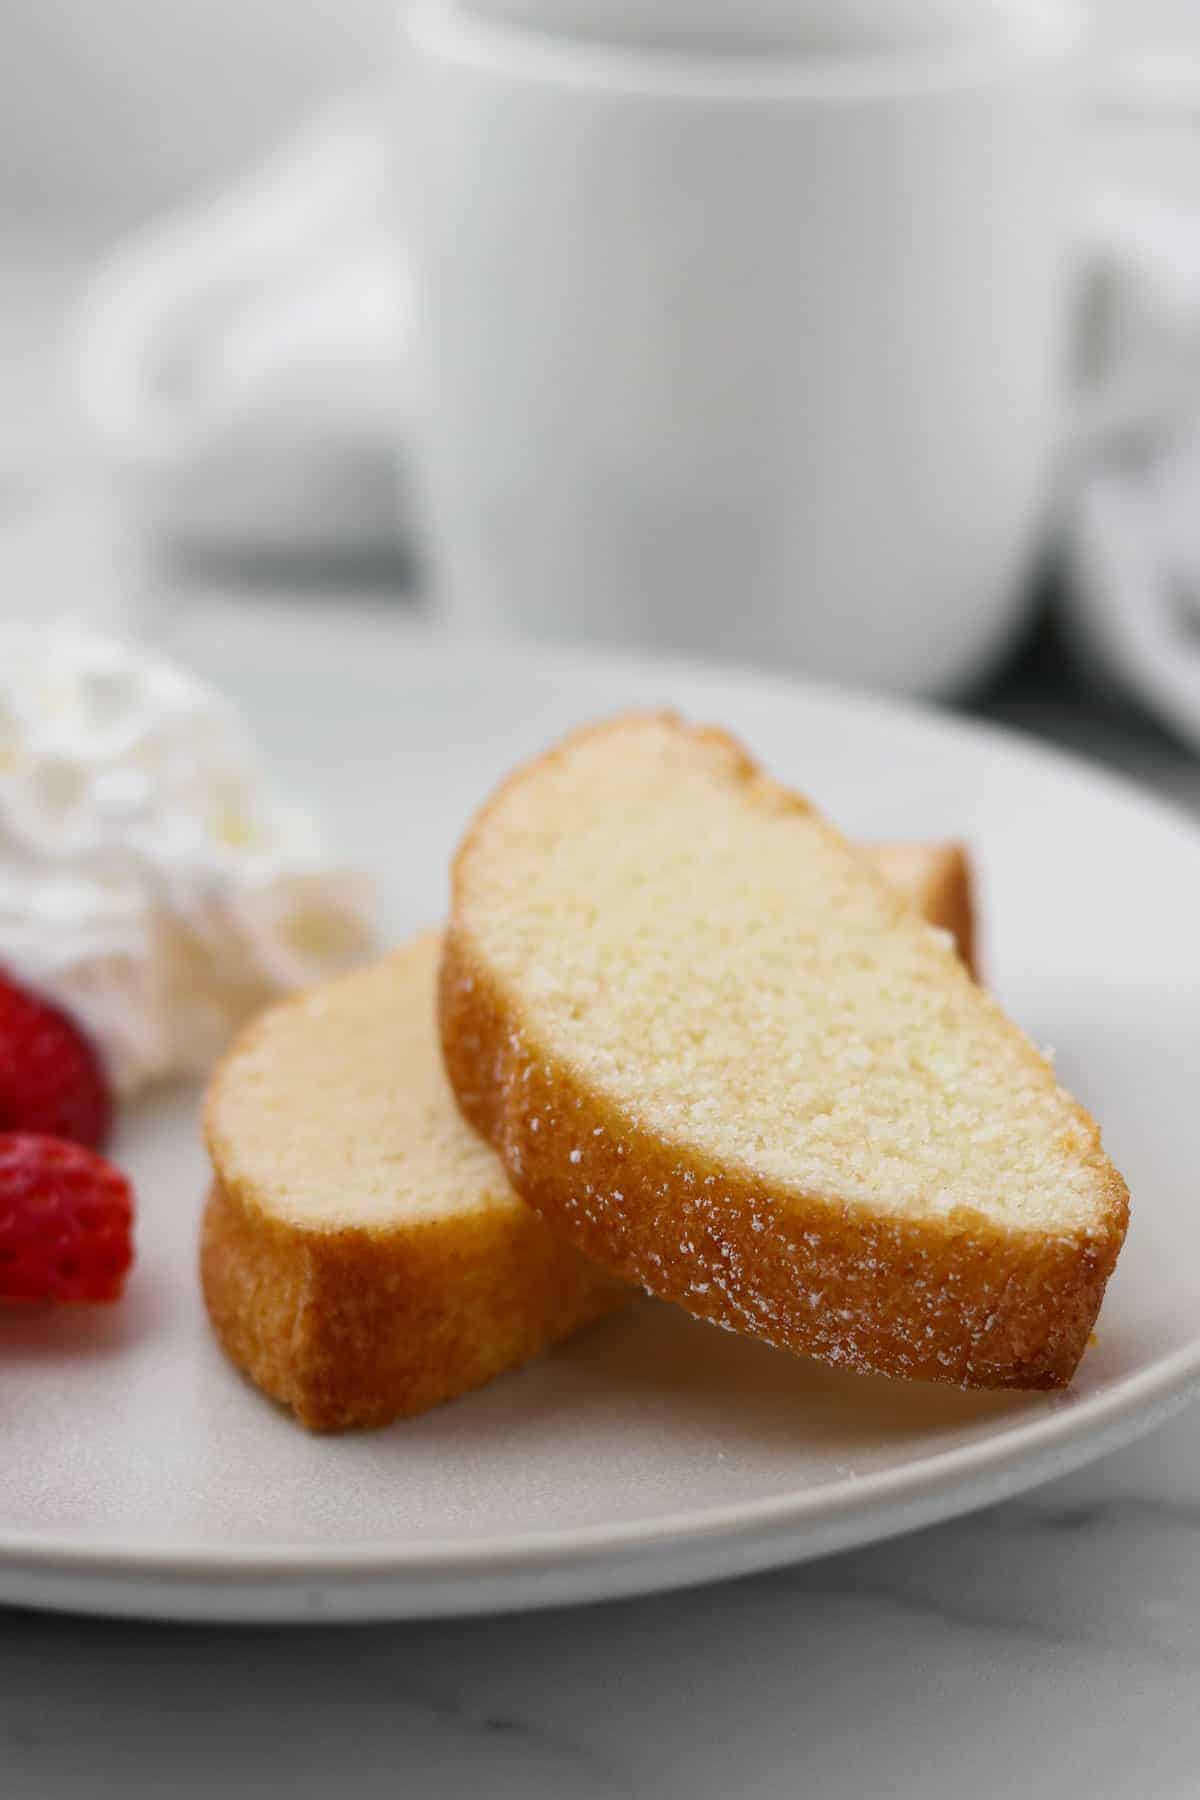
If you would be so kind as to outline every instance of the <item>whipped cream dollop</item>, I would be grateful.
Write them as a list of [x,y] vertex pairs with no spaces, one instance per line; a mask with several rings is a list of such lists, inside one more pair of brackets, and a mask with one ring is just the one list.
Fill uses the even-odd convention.
[[45,633],[13,629],[0,636],[0,965],[54,999],[84,1026],[105,1056],[117,1091],[126,1094],[165,1076],[204,1073],[237,1025],[272,996],[316,981],[368,954],[375,944],[372,883],[332,859],[315,819],[272,788],[239,718],[219,694],[142,647],[60,629]]

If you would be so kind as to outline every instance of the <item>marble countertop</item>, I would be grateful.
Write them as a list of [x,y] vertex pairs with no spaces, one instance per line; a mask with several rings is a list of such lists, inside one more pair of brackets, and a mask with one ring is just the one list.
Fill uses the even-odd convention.
[[177,1800],[274,1794],[316,1800],[347,1790],[361,1800],[404,1794],[550,1800],[816,1796],[822,1800],[953,1799],[1194,1800],[1200,1777],[1200,1411],[1193,1410],[1130,1450],[1021,1500],[947,1526],[794,1570],[673,1595],[537,1615],[397,1626],[266,1630],[152,1626],[0,1612],[0,1788],[9,1800],[135,1800],[168,1792]]

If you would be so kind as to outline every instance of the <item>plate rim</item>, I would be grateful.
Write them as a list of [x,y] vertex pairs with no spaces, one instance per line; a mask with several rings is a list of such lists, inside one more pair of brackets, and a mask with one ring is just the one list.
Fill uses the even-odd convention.
[[589,1564],[630,1552],[698,1546],[750,1533],[762,1538],[806,1523],[812,1516],[852,1525],[856,1518],[901,1509],[905,1503],[987,1484],[989,1475],[1029,1474],[1045,1460],[1072,1467],[1071,1450],[1089,1451],[1097,1438],[1113,1449],[1151,1429],[1200,1390],[1200,1336],[1197,1341],[1094,1396],[1071,1404],[1065,1393],[1059,1404],[1014,1427],[865,1478],[853,1477],[780,1496],[605,1526],[586,1526],[462,1540],[430,1538],[399,1552],[383,1543],[329,1546],[232,1547],[224,1551],[189,1552],[117,1539],[95,1547],[28,1535],[0,1539],[0,1571],[35,1561],[48,1570],[103,1574],[118,1568],[155,1575],[226,1572],[230,1580],[450,1573],[468,1576],[489,1572],[516,1574],[557,1564],[565,1556]]

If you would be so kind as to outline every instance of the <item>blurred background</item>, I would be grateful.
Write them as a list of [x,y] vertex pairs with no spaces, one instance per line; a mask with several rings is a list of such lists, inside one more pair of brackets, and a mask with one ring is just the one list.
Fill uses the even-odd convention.
[[[101,9],[83,0],[5,0],[0,29],[0,581],[6,611],[86,610],[126,625],[206,606],[262,606],[274,586],[328,604],[404,605],[416,590],[421,521],[391,513],[413,504],[404,478],[395,489],[375,452],[393,436],[403,465],[414,429],[405,363],[406,277],[383,242],[393,217],[399,239],[407,216],[405,130],[413,83],[395,8],[376,0],[127,0]],[[1090,211],[1080,223],[1097,276],[1081,310],[1084,358],[1154,357],[1179,406],[1157,436],[1117,442],[1073,494],[1038,566],[1030,624],[1002,660],[946,698],[1089,750],[1200,806],[1200,532],[1182,525],[1200,494],[1200,9],[1193,0],[1096,0]],[[224,338],[227,294],[187,310],[180,292],[205,296],[185,260],[236,200],[247,205],[272,186],[275,219],[301,205],[305,304],[276,287],[239,275],[239,336]],[[191,463],[171,443],[171,481],[154,469],[151,439],[196,422],[122,416],[139,355],[171,369],[175,395],[220,393],[230,406]],[[265,468],[281,445],[293,451],[300,420],[311,465],[254,500],[253,530],[231,505],[245,467]],[[306,481],[334,504],[291,537],[269,523],[305,512]],[[1139,622],[1156,610],[1158,638],[1142,644]],[[184,279],[170,286],[171,253],[183,252]]]
[[[398,52],[397,8],[377,0],[216,0],[129,0],[101,9],[83,0],[4,0],[4,55],[0,68],[0,200],[8,223],[43,228],[56,221],[103,236],[227,179],[321,104],[378,80],[382,64]],[[1099,50],[1200,43],[1200,11],[1192,0],[1095,0]]]

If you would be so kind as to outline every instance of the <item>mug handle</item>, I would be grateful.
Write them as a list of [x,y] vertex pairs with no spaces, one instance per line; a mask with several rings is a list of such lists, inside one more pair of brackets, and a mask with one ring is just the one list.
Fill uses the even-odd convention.
[[138,468],[171,468],[204,446],[211,424],[204,411],[179,397],[162,373],[206,322],[263,284],[280,284],[310,268],[323,246],[354,239],[356,218],[385,217],[390,154],[387,111],[371,99],[338,105],[216,199],[199,203],[163,224],[153,223],[122,249],[85,290],[67,355],[74,388],[93,439],[121,461]]

